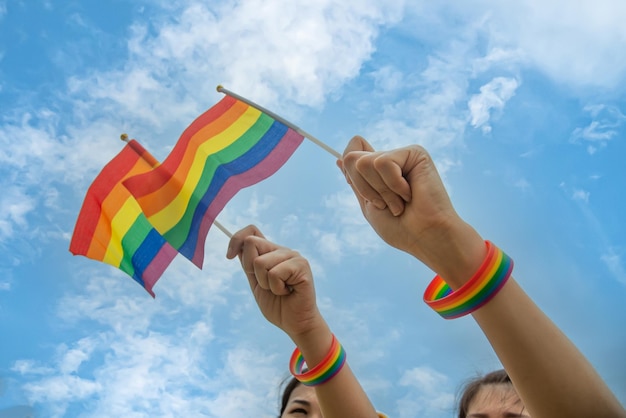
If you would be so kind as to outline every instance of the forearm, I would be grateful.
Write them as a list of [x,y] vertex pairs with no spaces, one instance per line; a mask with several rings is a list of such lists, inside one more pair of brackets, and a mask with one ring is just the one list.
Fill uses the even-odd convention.
[[[324,418],[376,418],[377,414],[366,394],[346,362],[340,371],[328,381],[315,387],[316,393]],[[332,340],[332,333],[324,322],[320,327],[304,335],[293,336],[292,339],[299,348],[308,366],[313,367],[323,361],[331,346]]]
[[[517,391],[533,418],[550,417],[617,417],[626,415],[622,407],[588,361],[570,341],[524,292],[514,279],[510,278],[501,290],[485,305],[472,314],[485,334],[515,385]],[[484,240],[473,228],[458,218],[442,230],[440,239],[431,241],[439,244],[427,249],[433,253],[425,258],[427,263],[455,290],[461,287],[479,267],[486,253]]]
[[505,368],[530,414],[533,418],[552,417],[626,417],[626,412],[591,365],[575,346],[533,302],[512,278],[487,305],[472,314],[486,335]]

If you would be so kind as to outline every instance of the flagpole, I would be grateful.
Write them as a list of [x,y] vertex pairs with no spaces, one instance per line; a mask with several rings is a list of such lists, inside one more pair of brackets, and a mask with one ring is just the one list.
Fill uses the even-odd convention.
[[263,107],[225,88],[221,85],[217,85],[217,91],[223,93],[243,102],[267,114],[276,120],[282,123],[308,139],[325,150],[338,159],[342,159],[342,155],[332,148],[312,135],[303,130],[297,126]]
[[[232,238],[232,233],[220,223],[216,220],[212,223],[225,234],[228,238]],[[160,164],[146,149],[147,157],[146,155],[142,156],[154,167]],[[130,145],[129,137],[126,133],[120,134],[120,139]]]
[[232,233],[227,229],[219,222],[216,220],[214,220],[213,224],[225,234],[228,238],[232,238]]

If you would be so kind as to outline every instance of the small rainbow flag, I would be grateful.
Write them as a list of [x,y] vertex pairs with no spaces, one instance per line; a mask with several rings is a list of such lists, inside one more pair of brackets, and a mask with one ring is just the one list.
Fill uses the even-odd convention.
[[158,164],[157,160],[135,140],[131,140],[103,169],[92,183],[87,192],[77,220],[70,245],[70,251],[75,255],[80,255],[109,264],[120,269],[129,275],[140,284],[155,298],[152,288],[171,262],[177,253],[151,225],[143,214],[139,205],[130,193],[122,184],[125,179],[148,171]]
[[225,205],[239,190],[257,183],[272,175],[284,164],[303,141],[303,135],[259,109],[228,95],[196,119],[184,132],[168,157],[157,167],[149,172],[129,178],[123,183],[137,200],[148,220],[174,248],[201,268],[203,263],[205,239],[212,224]]

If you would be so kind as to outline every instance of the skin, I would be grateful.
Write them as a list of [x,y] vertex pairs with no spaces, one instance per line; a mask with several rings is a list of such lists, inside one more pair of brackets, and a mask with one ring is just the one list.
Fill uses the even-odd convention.
[[[238,257],[248,280],[251,291],[261,312],[268,321],[284,331],[301,351],[307,365],[313,367],[321,362],[329,351],[332,343],[332,332],[317,307],[313,277],[308,261],[296,251],[277,245],[266,239],[258,228],[251,225],[234,234],[231,238],[226,258],[232,259]],[[376,411],[346,362],[339,372],[330,380],[314,388],[320,410],[324,418],[377,418]]]
[[285,410],[280,418],[322,418],[321,408],[320,408],[315,391],[312,387],[308,387],[303,385],[298,385],[292,392],[290,396]]
[[467,418],[512,418],[517,417],[526,418],[530,417],[514,388],[509,384],[489,384],[481,387],[470,404],[467,413]]
[[[362,137],[354,137],[347,146],[342,159],[337,163],[355,194],[365,218],[385,242],[417,258],[447,281],[452,289],[458,289],[471,277],[481,264],[486,252],[483,237],[456,213],[430,155],[417,145],[378,153]],[[529,413],[533,418],[554,417],[626,417],[626,411],[585,357],[534,303],[512,277],[490,301],[472,314],[491,344],[514,384]]]

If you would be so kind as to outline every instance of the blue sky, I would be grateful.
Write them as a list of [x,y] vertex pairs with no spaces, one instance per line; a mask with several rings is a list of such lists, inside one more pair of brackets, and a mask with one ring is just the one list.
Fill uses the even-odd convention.
[[[273,110],[341,152],[351,135],[362,134],[381,150],[419,142],[432,153],[459,213],[514,258],[516,279],[586,355],[621,400],[626,404],[626,227],[625,223],[626,141],[626,4],[618,0],[423,1],[367,0],[296,2],[288,0],[193,1],[119,0],[105,2],[0,0],[0,369],[0,417],[21,417],[30,412],[43,417],[273,417],[276,411],[278,382],[285,377],[293,343],[261,318],[237,262],[225,260],[227,238],[216,228],[208,234],[204,270],[200,271],[179,255],[155,287],[156,299],[115,268],[68,253],[69,240],[86,189],[101,167],[123,147],[118,136],[125,131],[163,160],[186,125],[222,97],[214,90],[218,83]],[[420,301],[432,273],[408,256],[385,246],[366,225],[331,155],[307,141],[275,176],[236,195],[217,219],[233,231],[254,222],[274,241],[296,248],[310,259],[315,274],[320,308],[347,350],[349,361],[377,407],[394,417],[451,417],[455,392],[463,379],[500,366],[472,318],[444,322]]]

